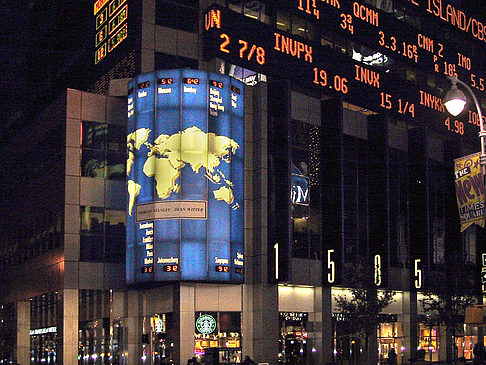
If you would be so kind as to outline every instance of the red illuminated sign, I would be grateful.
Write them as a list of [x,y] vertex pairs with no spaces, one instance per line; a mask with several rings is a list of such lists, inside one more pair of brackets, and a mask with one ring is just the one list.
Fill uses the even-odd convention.
[[166,272],[178,272],[179,270],[179,266],[177,265],[164,265],[163,267],[163,271]]
[[200,80],[197,78],[183,78],[183,83],[187,84],[198,85],[199,85]]
[[154,271],[154,267],[152,266],[144,266],[142,267],[141,268],[141,273],[145,274],[148,273],[153,273]]
[[174,81],[173,78],[162,78],[157,81],[157,84],[162,85],[172,85]]
[[95,15],[110,1],[108,0],[97,0],[94,4],[94,15]]
[[218,272],[229,272],[229,267],[227,266],[222,265],[219,265],[215,266],[215,271]]

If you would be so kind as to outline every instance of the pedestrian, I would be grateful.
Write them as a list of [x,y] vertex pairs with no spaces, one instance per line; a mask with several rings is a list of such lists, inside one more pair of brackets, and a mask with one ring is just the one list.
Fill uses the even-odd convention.
[[473,364],[483,364],[486,359],[486,352],[483,344],[481,343],[476,343],[473,350],[474,358]]
[[464,357],[459,357],[456,362],[457,365],[464,365],[466,364],[465,359]]
[[388,364],[391,365],[397,365],[397,355],[394,348],[391,348],[389,352],[388,353]]
[[251,359],[248,355],[246,355],[244,361],[243,360],[242,364],[249,365],[256,365],[256,362]]

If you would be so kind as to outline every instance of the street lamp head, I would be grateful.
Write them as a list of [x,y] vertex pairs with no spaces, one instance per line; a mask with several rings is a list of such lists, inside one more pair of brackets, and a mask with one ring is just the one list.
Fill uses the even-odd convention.
[[463,111],[467,101],[465,94],[461,90],[457,88],[457,78],[451,78],[452,86],[450,90],[446,94],[443,101],[446,108],[451,115],[456,116],[460,114]]

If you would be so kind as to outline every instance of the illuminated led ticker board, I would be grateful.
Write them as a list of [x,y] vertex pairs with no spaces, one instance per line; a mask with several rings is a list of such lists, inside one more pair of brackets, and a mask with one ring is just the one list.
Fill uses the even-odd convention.
[[[446,111],[442,102],[443,95],[426,85],[415,85],[405,80],[395,77],[392,72],[386,72],[385,67],[379,68],[359,63],[337,50],[283,31],[216,5],[206,10],[204,18],[204,51],[207,58],[217,57],[232,63],[267,75],[287,78],[299,86],[316,89],[370,109],[389,113],[411,120],[415,120],[417,124],[427,125],[450,135],[467,135],[477,139],[479,121],[476,113],[472,110],[459,117],[453,118]],[[478,85],[486,84],[482,78],[475,78]],[[318,4],[322,8],[326,3],[319,0]],[[319,13],[319,20],[324,17],[324,13]],[[340,0],[341,7],[347,2]],[[407,53],[409,48],[406,42],[405,47]],[[377,34],[379,43],[380,34],[378,29]],[[298,0],[292,0],[298,6]],[[396,27],[403,26],[400,22]]]
[[132,284],[155,281],[204,281],[242,283],[244,278],[244,114],[244,85],[239,81],[224,75],[194,70],[166,70],[140,75],[129,83],[128,101],[127,220],[126,273],[127,283]]
[[[483,61],[468,54],[468,49],[459,50],[450,45],[450,41],[437,39],[430,34],[421,31],[398,19],[391,13],[387,13],[361,1],[341,0],[320,1],[310,0],[293,0],[290,6],[288,1],[282,5],[300,16],[325,28],[351,39],[356,39],[362,44],[391,57],[417,66],[423,70],[439,76],[451,76],[455,75],[478,91],[484,92],[486,85],[486,73]],[[420,20],[437,16],[441,19],[445,20],[446,11],[450,13],[448,19],[450,23],[465,22],[470,22],[463,27],[476,35],[475,39],[484,39],[481,22],[469,17],[450,5],[442,4],[442,0],[409,1],[414,12],[423,16]]]
[[97,0],[94,4],[95,28],[95,64],[97,64],[101,61],[121,43],[128,37],[128,26],[127,22],[128,16],[128,7],[127,0]]

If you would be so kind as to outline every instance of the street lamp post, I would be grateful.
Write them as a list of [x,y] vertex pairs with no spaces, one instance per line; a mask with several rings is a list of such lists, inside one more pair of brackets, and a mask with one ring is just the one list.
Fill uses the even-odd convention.
[[470,87],[465,83],[457,78],[456,76],[448,77],[452,84],[451,89],[446,94],[443,101],[445,106],[449,113],[455,116],[459,115],[464,110],[467,100],[463,92],[457,88],[457,84],[463,86],[471,95],[476,107],[479,119],[480,127],[479,135],[480,139],[481,147],[480,161],[481,171],[483,178],[483,182],[486,186],[486,131],[484,125],[481,109],[477,99]]

